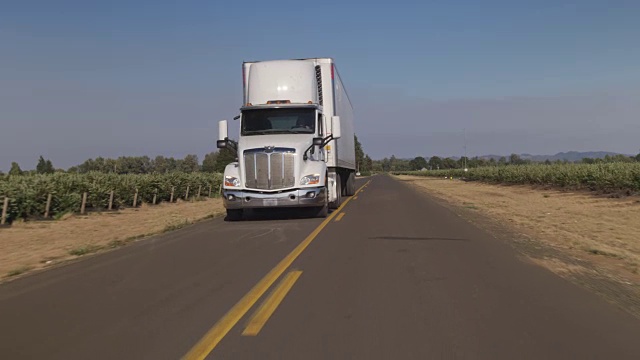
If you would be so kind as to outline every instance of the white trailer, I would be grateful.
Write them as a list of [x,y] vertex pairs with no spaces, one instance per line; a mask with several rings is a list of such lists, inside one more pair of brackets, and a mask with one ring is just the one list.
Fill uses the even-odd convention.
[[243,62],[243,104],[241,108],[239,140],[235,142],[228,139],[227,120],[220,120],[218,148],[230,147],[237,151],[237,162],[227,165],[224,175],[223,194],[228,220],[242,219],[244,209],[279,207],[317,207],[319,216],[326,216],[329,208],[339,208],[343,197],[355,194],[355,175],[356,169],[353,108],[332,58],[313,58],[305,59]]

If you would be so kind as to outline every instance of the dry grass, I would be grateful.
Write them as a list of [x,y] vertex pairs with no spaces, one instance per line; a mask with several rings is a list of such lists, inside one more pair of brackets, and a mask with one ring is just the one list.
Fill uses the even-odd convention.
[[[437,197],[458,206],[474,209],[536,240],[581,260],[585,260],[612,274],[640,283],[638,272],[640,264],[640,200],[637,196],[617,199],[594,195],[587,193],[535,189],[530,186],[504,186],[460,181],[407,176],[400,176],[400,178]],[[560,266],[557,262],[537,261],[553,271],[559,272]],[[577,269],[569,269],[573,273]]]
[[177,229],[197,221],[223,214],[224,210],[221,199],[209,199],[205,201],[189,202],[181,202],[174,204],[162,204],[155,206],[143,206],[137,209],[126,209],[115,212],[94,213],[86,216],[67,216],[57,221],[15,223],[9,228],[0,229],[0,277],[15,276],[30,270],[44,267],[53,263],[110,248],[121,246],[131,241],[150,235]]

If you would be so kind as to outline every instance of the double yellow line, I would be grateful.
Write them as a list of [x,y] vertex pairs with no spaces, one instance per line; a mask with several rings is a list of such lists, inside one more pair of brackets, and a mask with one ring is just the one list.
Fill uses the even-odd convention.
[[[310,234],[292,251],[283,259],[245,295],[210,329],[182,359],[185,360],[204,360],[208,355],[226,335],[263,295],[294,261],[311,243],[317,236],[327,225],[349,202],[353,197],[346,199],[338,209],[334,211]],[[370,179],[366,184],[359,188],[354,195],[355,196],[366,186],[372,181]],[[293,285],[297,277],[290,282]]]

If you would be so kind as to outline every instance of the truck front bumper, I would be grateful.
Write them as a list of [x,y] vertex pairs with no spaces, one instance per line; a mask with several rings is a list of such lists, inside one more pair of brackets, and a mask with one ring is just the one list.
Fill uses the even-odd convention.
[[247,191],[224,189],[223,192],[224,205],[226,209],[272,208],[273,207],[319,207],[325,205],[327,194],[324,186],[319,188],[310,188],[287,191],[276,193],[259,193]]

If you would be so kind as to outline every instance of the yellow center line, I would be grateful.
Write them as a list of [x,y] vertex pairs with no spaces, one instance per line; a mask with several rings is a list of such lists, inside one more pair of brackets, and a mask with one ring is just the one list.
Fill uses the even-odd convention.
[[345,213],[343,212],[339,214],[335,220],[335,222],[338,222],[342,220],[342,219],[345,215]]
[[256,336],[271,316],[293,286],[302,273],[302,271],[292,271],[287,273],[274,290],[264,301],[254,314],[242,334],[244,336]]
[[[349,202],[353,198],[347,198],[337,210],[333,212],[310,234],[290,253],[283,259],[245,295],[206,333],[182,359],[185,360],[204,360],[208,355],[235,325],[293,262],[309,245],[326,226]],[[356,194],[371,181],[370,179],[365,185],[356,191]]]

